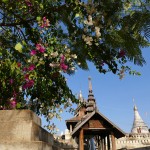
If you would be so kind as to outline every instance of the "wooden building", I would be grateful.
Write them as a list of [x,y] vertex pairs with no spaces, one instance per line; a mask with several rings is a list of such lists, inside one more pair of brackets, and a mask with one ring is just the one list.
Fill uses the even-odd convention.
[[89,92],[88,99],[86,102],[83,98],[81,93],[81,91],[79,96],[80,104],[76,110],[75,115],[74,117],[66,121],[67,128],[68,128],[71,134],[72,138],[76,139],[76,143],[77,142],[79,146],[79,150],[88,150],[92,149],[103,150],[116,150],[116,143],[115,139],[118,138],[125,136],[125,133],[118,127],[114,124],[101,113],[98,110],[96,106],[96,102],[92,91],[92,87],[91,78],[89,78]]

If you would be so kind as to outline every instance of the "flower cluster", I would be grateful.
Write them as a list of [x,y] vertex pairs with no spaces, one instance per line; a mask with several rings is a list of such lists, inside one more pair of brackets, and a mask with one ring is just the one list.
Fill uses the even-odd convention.
[[68,67],[65,63],[65,58],[63,54],[60,59],[60,69],[64,71],[64,72],[67,71]]
[[99,27],[95,27],[95,33],[97,38],[99,38],[101,36],[100,29]]
[[88,45],[92,45],[93,38],[89,36],[83,35],[82,34],[82,38],[86,43]]
[[38,23],[41,28],[46,28],[50,26],[50,21],[45,17],[44,16],[41,20],[40,19]]
[[84,24],[89,25],[87,26],[92,26],[93,24],[92,17],[93,16],[89,15],[87,20],[84,20]]
[[120,58],[124,57],[126,53],[125,52],[124,50],[120,50],[119,54],[118,55],[119,59]]
[[[9,107],[12,109],[16,108],[17,102],[17,94],[14,90],[13,94],[12,98],[11,98],[9,103]],[[4,109],[5,109],[5,108],[4,107]]]

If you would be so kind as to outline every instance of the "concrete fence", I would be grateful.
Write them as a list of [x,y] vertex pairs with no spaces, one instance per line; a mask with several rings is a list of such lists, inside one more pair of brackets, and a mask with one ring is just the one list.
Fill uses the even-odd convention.
[[55,140],[52,134],[51,134],[47,131],[41,127],[41,120],[36,114],[29,110],[0,110],[0,150],[72,150],[74,149],[72,145],[69,145],[61,143]]

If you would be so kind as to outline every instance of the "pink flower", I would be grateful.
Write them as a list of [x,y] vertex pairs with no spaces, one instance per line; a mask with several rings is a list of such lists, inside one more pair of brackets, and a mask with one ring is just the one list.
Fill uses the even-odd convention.
[[41,26],[40,27],[42,28],[50,26],[49,20],[47,19],[45,18],[47,17],[43,17],[41,22]]
[[19,67],[21,67],[21,63],[18,62],[17,65]]
[[66,71],[68,68],[68,66],[63,63],[62,64],[61,62],[60,67],[63,71]]
[[119,58],[124,57],[126,53],[125,52],[124,50],[120,50],[119,55],[118,53]]
[[44,45],[43,47],[41,44],[36,44],[36,48],[40,53],[44,53],[45,51]]
[[10,79],[9,83],[10,81],[10,84],[13,84],[14,80],[12,79]]
[[17,104],[16,100],[14,99],[10,101],[10,104],[11,108],[15,108]]
[[28,80],[22,87],[23,91],[24,90],[28,88],[31,88],[34,84],[34,80]]
[[43,21],[46,21],[46,17],[43,17]]
[[36,50],[31,50],[30,54],[31,56],[36,55],[37,51],[36,53]]
[[33,71],[35,69],[35,65],[33,64],[31,64],[28,69],[29,71]]
[[27,71],[28,70],[25,66],[23,69],[23,71]]
[[24,77],[27,82],[29,79],[29,74],[25,74],[25,75]]
[[17,94],[14,90],[13,94],[13,98],[16,98],[17,96]]
[[63,54],[60,58],[61,62],[64,62],[65,58]]
[[32,5],[32,3],[28,0],[25,1],[25,2],[27,6],[31,7]]

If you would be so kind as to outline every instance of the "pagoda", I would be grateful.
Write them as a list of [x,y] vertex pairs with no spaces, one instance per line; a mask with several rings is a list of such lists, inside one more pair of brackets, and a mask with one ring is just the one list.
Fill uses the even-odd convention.
[[150,133],[147,125],[143,120],[139,113],[136,105],[135,104],[133,109],[134,111],[134,115],[133,124],[131,130],[131,132],[126,134],[126,136],[117,140],[117,149],[132,149],[143,150],[148,149],[146,150],[150,149]]
[[79,99],[79,104],[75,112],[75,114],[73,118],[66,120],[66,124],[69,131],[70,131],[71,137],[75,140],[78,145],[78,149],[81,150],[116,150],[116,138],[120,138],[126,135],[125,134],[125,133],[101,113],[98,110],[96,105],[96,101],[93,94],[91,78],[89,77],[88,82],[89,80],[89,91],[88,98],[86,101],[83,97],[81,92],[80,90]]

